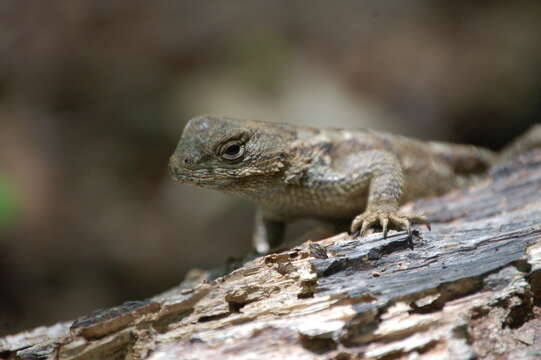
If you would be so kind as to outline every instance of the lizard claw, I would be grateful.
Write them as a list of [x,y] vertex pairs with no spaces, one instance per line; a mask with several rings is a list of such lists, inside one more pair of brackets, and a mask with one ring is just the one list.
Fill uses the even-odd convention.
[[360,231],[360,236],[364,236],[364,235],[368,229],[369,228],[375,224],[377,220],[376,219],[376,218],[372,216],[363,220]]
[[378,219],[382,228],[384,240],[387,236],[388,228],[389,218],[385,216],[379,214]]
[[396,214],[398,215],[390,215],[390,219],[391,218],[393,223],[397,225],[398,228],[406,229],[408,235],[411,239],[411,223],[408,218],[409,217],[401,215],[403,216]]
[[371,211],[367,210],[362,214],[357,216],[353,221],[351,227],[351,234],[355,233],[359,231],[360,236],[364,236],[367,231],[375,225],[380,225],[385,239],[387,237],[387,233],[390,228],[398,230],[406,230],[410,239],[412,236],[411,224],[424,224],[430,231],[431,229],[430,224],[425,216],[418,214],[406,214],[395,212]]

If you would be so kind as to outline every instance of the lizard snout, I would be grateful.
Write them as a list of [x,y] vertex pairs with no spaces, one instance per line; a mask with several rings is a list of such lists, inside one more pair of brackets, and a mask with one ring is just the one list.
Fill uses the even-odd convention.
[[186,156],[179,156],[175,154],[170,157],[169,161],[169,165],[172,167],[188,167],[194,164],[195,162],[194,160]]
[[172,155],[169,159],[169,164],[168,169],[169,167],[169,172],[175,179],[178,178],[178,177],[181,172],[182,162],[177,155]]
[[173,154],[169,159],[169,171],[172,176],[177,179],[188,170],[191,170],[197,164],[197,160],[192,158],[188,156],[184,156],[176,154]]

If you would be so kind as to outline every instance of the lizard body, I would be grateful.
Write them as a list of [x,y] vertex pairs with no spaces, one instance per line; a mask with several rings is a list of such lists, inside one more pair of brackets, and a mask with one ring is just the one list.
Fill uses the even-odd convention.
[[[177,147],[170,159],[170,172],[175,180],[230,193],[255,202],[257,206],[254,242],[257,251],[266,252],[282,241],[286,223],[299,218],[313,218],[336,222],[354,218],[349,230],[363,234],[369,228],[380,226],[385,236],[389,228],[410,230],[411,223],[429,224],[423,215],[399,213],[399,204],[418,198],[443,194],[459,186],[469,184],[485,172],[500,157],[489,150],[473,146],[417,140],[387,133],[368,130],[321,129],[286,124],[208,116],[203,116],[189,120]],[[534,142],[541,138],[538,126]]]

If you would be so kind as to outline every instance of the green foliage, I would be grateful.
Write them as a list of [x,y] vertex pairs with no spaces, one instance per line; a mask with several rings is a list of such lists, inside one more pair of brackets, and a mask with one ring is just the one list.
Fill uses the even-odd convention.
[[17,203],[15,190],[13,184],[5,177],[0,174],[0,231],[12,224],[15,218],[18,211],[18,203]]

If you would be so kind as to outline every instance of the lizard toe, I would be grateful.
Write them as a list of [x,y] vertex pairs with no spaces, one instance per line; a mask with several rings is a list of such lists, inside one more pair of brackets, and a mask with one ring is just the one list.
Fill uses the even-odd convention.
[[394,226],[398,229],[405,229],[410,237],[411,237],[411,224],[410,220],[406,217],[405,217],[398,215],[392,215],[391,214],[390,219]]
[[406,230],[410,238],[412,235],[411,224],[418,224],[425,225],[429,231],[431,229],[430,224],[426,216],[419,214],[411,214],[398,213],[390,216],[391,221],[396,229],[401,230]]
[[351,234],[358,234],[363,237],[370,229],[376,227],[380,227],[385,239],[390,229],[407,231],[409,237],[412,237],[412,224],[421,224],[426,226],[430,231],[430,225],[425,215],[417,214],[407,214],[395,212],[390,212],[380,211],[376,212],[372,211],[367,211],[357,216],[353,221],[351,227]]
[[371,226],[376,222],[376,216],[373,214],[369,212],[365,212],[365,213],[359,215],[352,221],[350,232],[353,234],[358,232],[362,236],[369,228]]
[[370,228],[377,222],[376,218],[372,216],[373,217],[369,217],[363,221],[360,232],[360,235],[363,236],[367,231]]
[[382,228],[383,233],[383,237],[386,238],[387,236],[389,219],[388,216],[380,214],[378,217],[379,222]]

